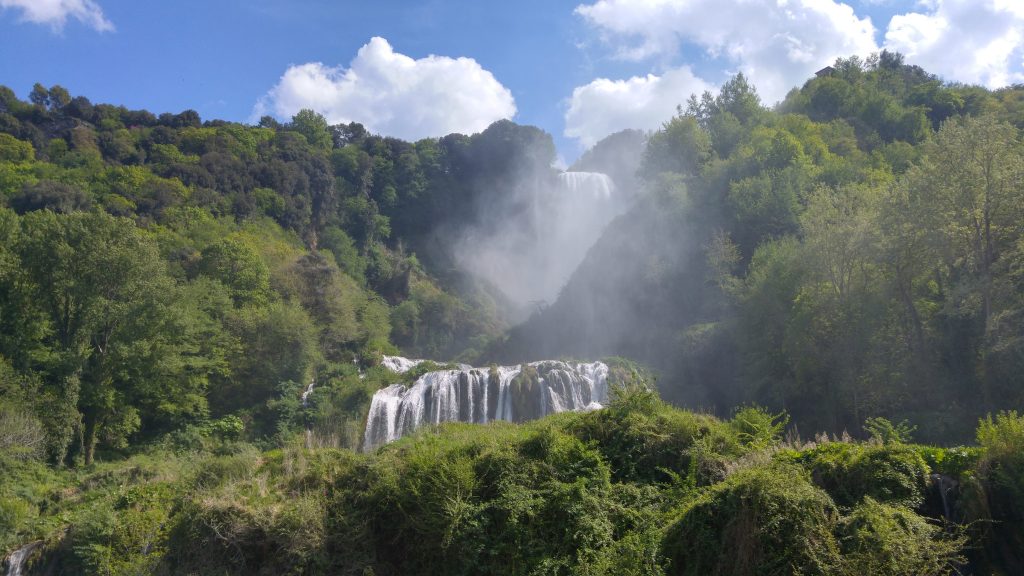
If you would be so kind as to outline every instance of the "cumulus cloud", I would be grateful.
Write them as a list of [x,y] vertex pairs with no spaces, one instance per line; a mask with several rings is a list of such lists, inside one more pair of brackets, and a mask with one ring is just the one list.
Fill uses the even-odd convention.
[[613,80],[601,78],[574,89],[565,117],[565,136],[576,139],[583,145],[589,147],[605,136],[626,128],[655,129],[674,115],[677,105],[683,105],[690,94],[699,94],[714,87],[692,74],[690,67],[682,67],[662,74],[632,77],[627,80]]
[[468,134],[481,131],[494,121],[515,116],[516,108],[512,93],[472,58],[454,58],[432,55],[418,60],[395,52],[386,39],[375,37],[360,49],[347,68],[328,66],[320,62],[290,66],[276,85],[254,107],[253,118],[269,113],[283,119],[289,118],[303,108],[313,109],[325,116],[330,123],[360,122],[373,132],[410,140],[440,136],[455,132]]
[[21,11],[21,19],[28,22],[50,25],[54,31],[59,32],[63,29],[69,17],[75,19],[100,32],[113,31],[115,27],[104,15],[100,6],[92,0],[0,0],[0,9],[16,9]]
[[721,58],[750,78],[766,102],[771,103],[781,99],[791,87],[801,84],[815,71],[840,56],[866,55],[876,50],[875,29],[870,18],[860,18],[849,5],[831,0],[782,0],[768,1],[734,0],[599,0],[591,4],[578,5],[576,12],[601,32],[605,40],[617,47],[616,53],[619,58],[637,60],[655,57],[670,59],[677,56],[685,45],[696,46],[713,58]]
[[935,0],[923,5],[926,11],[895,15],[891,20],[885,35],[885,44],[888,49],[903,52],[907,61],[918,65],[949,80],[978,84],[993,88],[1024,81],[1024,2],[1017,0]]
[[625,128],[655,128],[672,116],[677,105],[685,102],[690,94],[713,88],[713,82],[697,77],[689,66],[672,66],[685,47],[695,47],[711,58],[721,60],[728,68],[745,73],[768,105],[779,100],[793,87],[802,84],[812,73],[841,56],[866,55],[876,50],[875,29],[869,18],[859,18],[850,6],[833,0],[782,0],[768,1],[732,0],[599,0],[577,6],[575,12],[598,31],[605,42],[613,47],[615,58],[635,61],[656,60],[665,72],[621,80],[600,78],[574,90],[566,115],[566,134],[587,146],[609,133]]

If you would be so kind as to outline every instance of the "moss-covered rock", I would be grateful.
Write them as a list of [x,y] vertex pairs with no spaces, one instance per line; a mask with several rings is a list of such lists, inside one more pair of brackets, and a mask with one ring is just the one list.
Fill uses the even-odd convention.
[[523,364],[519,372],[510,383],[510,398],[513,404],[513,421],[520,422],[536,419],[542,415],[541,401],[542,397],[539,391],[541,385],[540,380],[541,376],[537,368],[528,364]]

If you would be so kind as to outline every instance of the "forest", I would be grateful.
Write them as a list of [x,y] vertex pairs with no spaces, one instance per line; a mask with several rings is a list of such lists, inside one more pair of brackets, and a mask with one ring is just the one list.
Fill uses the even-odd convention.
[[[569,169],[606,173],[633,203],[606,227],[554,301],[526,307],[460,264],[455,241],[531,211],[517,191],[557,180],[555,144],[543,130],[502,120],[479,133],[410,142],[372,134],[358,123],[333,125],[307,109],[283,123],[267,115],[255,125],[203,119],[194,111],[158,114],[101,103],[38,83],[25,100],[0,86],[0,549],[31,574],[893,574],[1018,574],[1024,566],[1024,85],[995,90],[944,82],[893,52],[840,59],[769,109],[743,75],[734,76],[717,94],[681,95],[677,115],[651,134],[627,129],[596,144]],[[550,359],[606,360],[610,400],[602,410],[556,414],[533,422],[431,425],[374,451],[360,450],[372,396],[389,385],[411,382],[438,363],[400,374],[381,366],[385,354],[486,366]]]

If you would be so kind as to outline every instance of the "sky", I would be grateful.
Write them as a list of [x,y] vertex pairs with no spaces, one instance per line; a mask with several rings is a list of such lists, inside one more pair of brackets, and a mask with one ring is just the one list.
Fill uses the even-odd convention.
[[265,113],[285,121],[302,108],[316,109],[332,123],[359,121],[373,132],[412,140],[454,133],[475,133],[502,117],[544,129],[553,136],[562,162],[569,162],[604,136],[625,128],[656,129],[692,94],[715,89],[737,72],[747,74],[769,106],[837,57],[864,56],[882,49],[898,50],[911,62],[947,80],[995,88],[1024,81],[1024,0],[521,0],[514,2],[471,0],[174,0],[0,0],[0,81],[26,100],[33,84],[58,85],[92,100],[162,113],[194,109],[204,118],[255,123]]

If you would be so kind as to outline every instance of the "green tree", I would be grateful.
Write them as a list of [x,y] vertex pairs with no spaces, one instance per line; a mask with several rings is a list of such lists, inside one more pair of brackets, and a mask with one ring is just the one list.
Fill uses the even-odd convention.
[[259,254],[245,239],[236,236],[227,238],[212,244],[203,250],[198,269],[202,275],[218,280],[230,289],[237,307],[250,304],[260,306],[268,302],[271,294],[270,285],[270,270]]
[[663,173],[670,172],[692,177],[698,176],[702,168],[711,158],[711,140],[706,131],[702,129],[694,117],[681,115],[675,117],[663,125],[662,129],[650,137],[641,164],[640,172],[647,180],[653,180]]
[[[141,426],[138,398],[147,394],[157,396],[160,402],[200,402],[192,394],[187,398],[173,397],[179,390],[165,385],[182,375],[185,368],[179,354],[187,337],[176,324],[175,287],[153,242],[129,220],[115,218],[102,213],[79,213],[60,215],[41,210],[23,217],[22,237],[17,246],[21,262],[33,286],[33,298],[49,317],[52,331],[47,337],[54,356],[50,366],[51,385],[62,406],[76,408],[82,422],[81,447],[86,464],[93,462],[96,445],[101,438],[116,446]],[[189,382],[201,387],[201,379]]]
[[311,109],[302,109],[293,117],[289,127],[303,135],[311,146],[318,149],[325,150],[330,150],[333,145],[333,140],[329,126],[326,120],[322,115]]
[[993,264],[1019,233],[1019,226],[1024,216],[1024,201],[1019,192],[1024,179],[1024,153],[1017,129],[990,116],[952,120],[945,123],[933,142],[926,149],[926,159],[921,168],[911,181],[913,185],[925,187],[937,205],[938,217],[943,223],[944,242],[961,263],[979,279],[982,302],[981,314],[983,326],[987,326],[993,312]]

